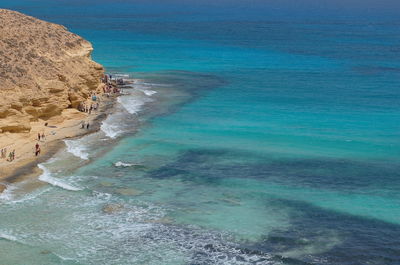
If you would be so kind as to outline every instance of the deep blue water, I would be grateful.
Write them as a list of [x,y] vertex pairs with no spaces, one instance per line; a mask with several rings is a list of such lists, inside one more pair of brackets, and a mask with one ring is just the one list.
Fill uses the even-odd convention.
[[[128,75],[140,80],[120,98],[115,114],[109,117],[99,133],[67,143],[67,149],[45,165],[41,180],[53,184],[21,195],[14,186],[15,193],[0,201],[0,259],[8,264],[21,264],[29,258],[32,264],[374,264],[400,264],[400,108],[400,21],[392,17],[368,19],[355,16],[349,19],[334,15],[305,18],[263,15],[262,8],[269,9],[258,2],[261,10],[219,5],[149,3],[133,1],[101,1],[81,3],[74,1],[24,1],[2,1],[0,7],[12,8],[40,18],[65,25],[72,31],[91,41],[94,47],[93,59],[104,65],[108,72]],[[118,212],[111,214],[104,213],[104,206],[117,204]]]

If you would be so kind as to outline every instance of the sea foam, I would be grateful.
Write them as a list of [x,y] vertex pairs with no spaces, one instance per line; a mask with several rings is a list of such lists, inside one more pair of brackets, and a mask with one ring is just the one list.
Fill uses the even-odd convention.
[[5,185],[7,186],[5,190],[0,194],[0,200],[2,203],[9,204],[23,203],[23,202],[32,200],[38,197],[48,191],[49,191],[49,188],[39,189],[36,190],[32,192],[26,193],[24,186],[29,184],[32,180],[28,180],[26,181],[25,181],[13,184],[9,184]]
[[[136,94],[132,94],[123,97],[119,97],[118,99],[118,103],[119,103],[131,114],[136,114],[142,110],[143,106],[147,103],[152,101],[150,98],[144,95],[143,96]],[[145,92],[141,92],[144,93],[145,95]]]
[[40,180],[47,183],[51,184],[51,185],[59,187],[66,190],[73,191],[78,191],[83,189],[81,188],[79,188],[69,184],[69,183],[66,182],[57,178],[52,177],[51,173],[50,172],[44,165],[40,164],[37,166],[44,172],[40,175],[39,180]]
[[117,167],[130,167],[134,165],[134,164],[125,163],[120,161],[116,162],[114,165]]
[[157,91],[146,89],[141,90],[143,89],[138,89],[141,91],[146,95],[149,96],[151,96],[157,93]]
[[14,236],[8,233],[3,233],[5,232],[0,231],[0,239],[4,239],[15,242],[19,242],[18,241],[17,237]]
[[[150,97],[146,95],[146,93],[150,95],[156,93],[155,91],[147,91],[145,92],[137,90],[137,91],[118,97],[117,101],[121,107],[122,106],[124,110],[130,114],[138,114],[142,110],[144,105],[149,102],[154,101]],[[124,118],[120,116],[125,112],[117,112],[107,117],[101,124],[101,129],[107,137],[114,139],[121,135],[124,131],[124,124],[121,124],[121,119]]]
[[87,160],[89,159],[89,155],[86,151],[86,149],[85,145],[82,144],[81,141],[77,140],[64,140],[65,143],[67,147],[67,151],[75,156],[80,158],[83,160]]
[[13,199],[14,195],[13,196],[13,191],[16,189],[14,185],[5,184],[6,188],[1,194],[0,192],[0,201],[8,201]]
[[110,116],[105,120],[103,121],[100,128],[104,133],[107,137],[114,139],[119,136],[122,132],[122,130],[118,124],[117,122],[113,122],[112,120],[112,116]]

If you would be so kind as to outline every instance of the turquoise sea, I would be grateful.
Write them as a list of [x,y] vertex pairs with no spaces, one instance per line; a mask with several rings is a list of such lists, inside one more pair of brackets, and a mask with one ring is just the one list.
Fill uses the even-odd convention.
[[94,48],[93,59],[105,66],[108,72],[136,80],[119,99],[114,113],[103,122],[101,131],[80,139],[66,141],[66,147],[51,160],[39,166],[45,171],[38,179],[8,185],[7,191],[0,195],[0,265],[93,264],[192,264],[281,264],[400,265],[400,20],[393,18],[322,17],[283,17],[271,11],[243,6],[234,8],[223,1],[210,4],[151,1],[67,1],[1,0],[0,8],[8,8],[63,25],[92,42]]

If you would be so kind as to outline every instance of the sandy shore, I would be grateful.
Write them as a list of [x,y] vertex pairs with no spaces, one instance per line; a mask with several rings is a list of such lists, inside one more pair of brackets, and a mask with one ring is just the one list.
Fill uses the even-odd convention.
[[[90,114],[79,111],[75,109],[65,109],[60,116],[57,116],[45,121],[41,120],[37,122],[31,123],[32,128],[29,133],[8,133],[0,134],[0,149],[7,148],[7,159],[0,159],[0,194],[5,188],[5,184],[20,181],[26,178],[41,175],[41,170],[36,166],[49,159],[61,148],[65,146],[63,139],[74,138],[82,136],[99,130],[101,125],[101,121],[105,119],[112,108],[114,104],[116,96],[101,96],[100,104],[98,110],[94,111]],[[15,149],[15,160],[11,161],[7,161],[9,152]],[[41,152],[39,156],[35,156],[35,146],[38,142],[40,146]],[[82,121],[89,122],[89,129],[82,129],[81,126]],[[45,133],[45,138],[38,141],[38,133]],[[44,123],[48,123],[47,127]]]

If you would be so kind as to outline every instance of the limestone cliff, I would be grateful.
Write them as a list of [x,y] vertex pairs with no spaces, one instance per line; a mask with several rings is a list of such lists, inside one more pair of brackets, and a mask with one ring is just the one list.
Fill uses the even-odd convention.
[[47,22],[10,10],[0,9],[0,132],[25,132],[30,130],[30,122],[40,119],[46,120],[61,113],[64,108],[75,108],[90,95],[90,91],[98,90],[103,72],[103,67],[92,60],[90,55],[93,49],[90,43],[77,35],[70,32],[63,26]]

